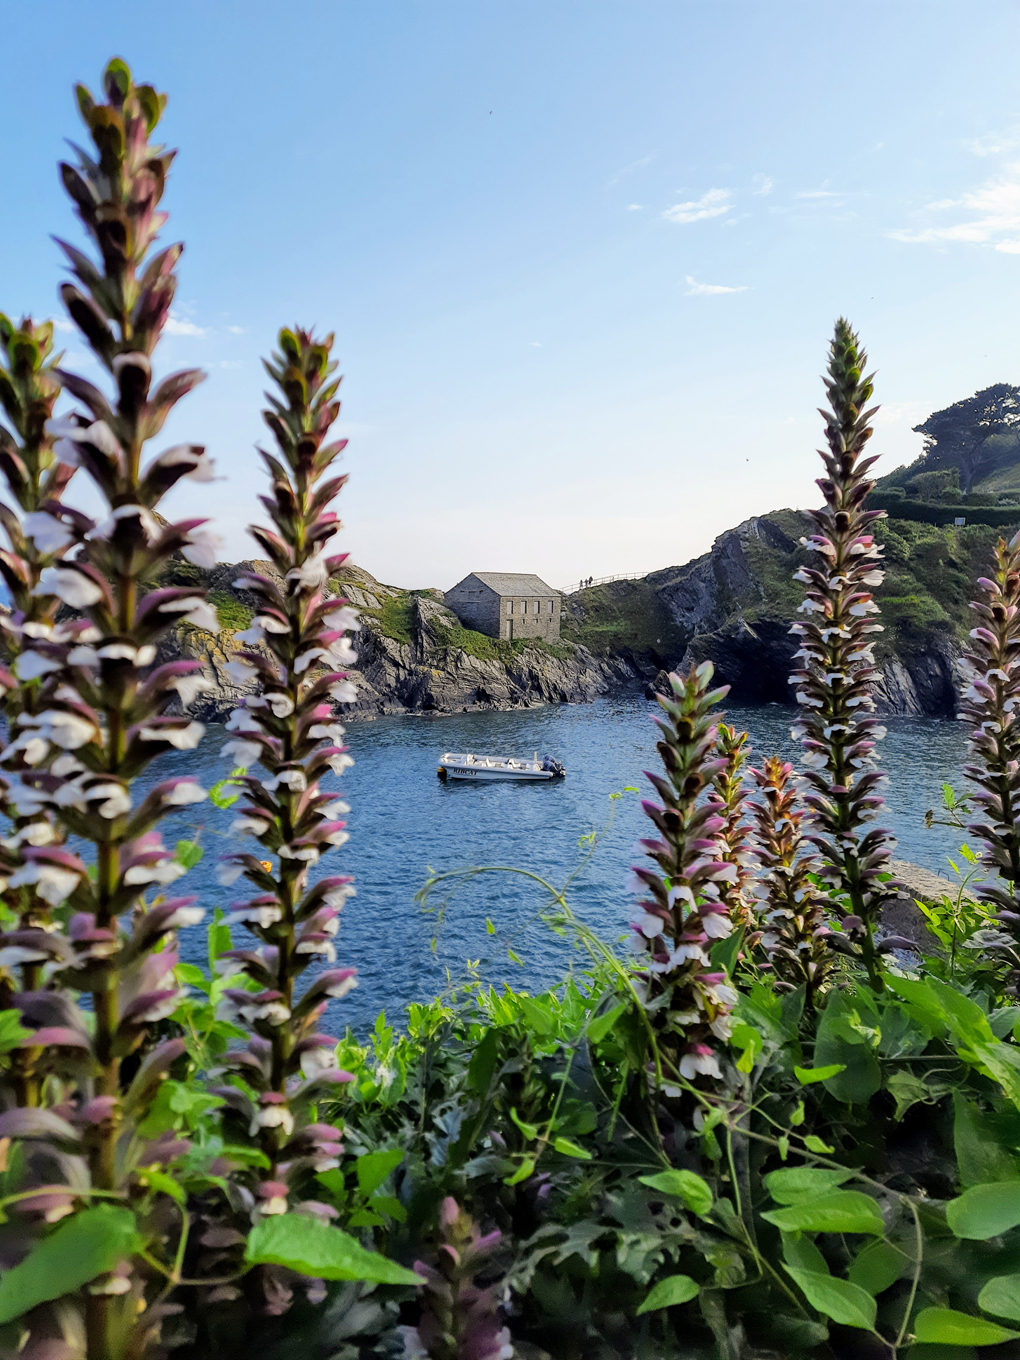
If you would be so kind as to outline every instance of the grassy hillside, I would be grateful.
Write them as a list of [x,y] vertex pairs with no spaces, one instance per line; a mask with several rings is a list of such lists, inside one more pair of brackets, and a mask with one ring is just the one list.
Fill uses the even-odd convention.
[[646,580],[607,583],[577,592],[562,613],[561,633],[564,638],[582,644],[597,655],[628,649],[636,653],[654,653],[673,658],[683,643],[683,639],[654,587]]
[[[1020,506],[1013,525],[1000,527],[973,523],[960,527],[892,518],[877,523],[876,535],[885,547],[886,581],[878,593],[886,632],[876,636],[878,656],[916,654],[931,645],[937,634],[948,634],[962,641],[972,624],[968,614],[976,577],[987,572],[994,543],[1000,535],[1010,536],[1020,523]],[[601,653],[628,649],[661,657],[674,665],[691,639],[673,620],[654,585],[648,580],[617,582],[576,593],[563,614],[562,635]],[[805,555],[798,542],[808,529],[803,513],[781,510],[767,516],[796,546],[788,553],[751,538],[742,546],[748,569],[744,588],[733,589],[720,557],[715,570],[713,616],[704,630],[715,633],[742,622],[755,629],[764,624],[775,626],[795,621],[804,588],[791,578]]]

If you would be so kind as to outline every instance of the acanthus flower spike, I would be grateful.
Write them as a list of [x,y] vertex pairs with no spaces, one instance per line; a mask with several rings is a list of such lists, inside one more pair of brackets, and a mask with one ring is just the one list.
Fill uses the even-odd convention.
[[[255,1194],[252,1212],[256,1218],[298,1207],[309,1159],[293,1153],[315,1124],[314,1102],[328,1089],[352,1079],[337,1066],[334,1040],[319,1031],[328,1002],[346,995],[357,982],[354,968],[329,968],[299,993],[301,975],[318,961],[335,962],[336,911],[353,891],[348,876],[331,876],[310,885],[310,872],[349,837],[344,822],[335,815],[335,797],[320,789],[323,776],[342,773],[354,763],[342,743],[344,730],[329,697],[348,677],[334,668],[355,658],[346,634],[359,624],[347,601],[328,594],[328,573],[340,558],[325,558],[323,548],[341,527],[327,507],[347,480],[330,472],[345,443],[325,442],[339,411],[331,337],[319,341],[310,331],[282,330],[278,352],[266,366],[280,394],[269,395],[265,419],[278,447],[273,454],[261,452],[271,477],[271,494],[261,498],[274,526],[250,531],[271,560],[272,572],[245,571],[236,584],[259,601],[252,629],[237,638],[244,648],[233,663],[245,680],[257,680],[259,692],[246,696],[225,725],[230,736],[222,752],[234,767],[260,764],[264,773],[239,776],[247,797],[237,808],[233,834],[255,837],[272,861],[239,850],[220,863],[220,881],[227,885],[245,877],[257,895],[233,904],[227,922],[245,928],[259,943],[256,949],[233,949],[222,957],[221,969],[258,990],[231,987],[224,992],[224,1015],[256,1035],[245,1051],[227,1054],[223,1066],[240,1074],[252,1094],[242,1109],[229,1102],[225,1118],[237,1121],[231,1137],[254,1140],[269,1161],[265,1182],[274,1186],[271,1196]],[[318,1158],[329,1165],[340,1131],[331,1129],[330,1154]]]
[[663,712],[654,719],[661,735],[657,747],[666,773],[646,773],[661,801],[641,804],[660,835],[640,842],[655,868],[637,867],[632,871],[641,896],[632,919],[651,1022],[657,1030],[662,1063],[660,1095],[680,1095],[679,1078],[696,1081],[723,1078],[724,1045],[732,1030],[731,1011],[737,996],[724,975],[714,971],[708,955],[713,943],[730,935],[735,926],[723,895],[738,880],[738,867],[721,857],[718,837],[728,823],[703,796],[727,767],[727,759],[717,754],[718,723],[712,709],[729,689],[711,689],[713,666],[707,661],[685,675],[669,675],[670,694],[657,699]]
[[[48,334],[19,335],[3,322],[0,333],[22,359],[31,351],[37,394],[32,428],[40,471],[33,484],[24,450],[0,434],[0,463],[26,514],[18,552],[33,564],[21,583],[23,624],[13,670],[18,721],[0,763],[20,776],[19,816],[60,828],[50,843],[28,837],[9,882],[69,911],[66,929],[32,966],[48,983],[91,993],[92,1023],[39,1024],[39,990],[13,998],[29,1026],[53,1037],[54,1054],[75,1052],[67,1033],[88,1036],[81,1083],[57,1090],[64,1103],[77,1099],[89,1128],[77,1182],[86,1194],[132,1202],[143,1167],[175,1155],[173,1139],[159,1150],[137,1135],[158,1085],[140,1075],[150,1070],[152,1026],[170,1017],[181,999],[173,934],[201,914],[189,899],[147,903],[184,871],[155,830],[162,816],[203,796],[195,780],[167,781],[135,808],[131,786],[158,754],[195,747],[202,725],[168,713],[195,678],[191,665],[153,668],[160,640],[182,616],[202,627],[210,617],[201,591],[161,591],[158,580],[171,554],[194,546],[202,519],[168,523],[157,512],[162,497],[183,476],[205,474],[209,463],[201,449],[170,450],[143,469],[145,445],[159,433],[172,408],[204,378],[196,369],[154,381],[152,360],[175,292],[178,245],[153,255],[155,239],[167,216],[159,207],[173,155],[151,141],[166,100],[149,86],[136,84],[124,62],[114,59],[103,72],[104,103],[79,86],[78,105],[95,147],[60,172],[98,259],[61,242],[76,281],[63,284],[60,296],[96,362],[103,387],[49,363]],[[131,1250],[104,1281],[61,1305],[84,1313],[69,1329],[83,1333],[89,1360],[141,1355],[158,1340],[161,1286]],[[102,509],[95,520],[66,506],[59,496],[76,467],[93,483]],[[56,844],[67,833],[93,846],[95,855],[79,859]],[[79,408],[54,420],[51,403],[59,384]],[[58,603],[79,612],[77,619],[57,622]],[[153,1240],[144,1215],[138,1215],[138,1241]],[[153,1215],[170,1202],[155,1195]],[[175,1062],[185,1050],[162,1048]]]
[[829,940],[832,933],[825,920],[826,898],[811,881],[818,870],[818,860],[805,837],[806,814],[799,801],[792,765],[775,756],[767,758],[761,770],[750,770],[761,796],[751,805],[755,823],[755,854],[760,866],[758,880],[760,943],[781,989],[805,987],[805,1009],[811,1012],[836,962]]
[[984,597],[971,605],[979,623],[970,632],[971,645],[964,659],[967,684],[959,715],[971,724],[970,753],[974,763],[964,767],[965,776],[978,789],[968,797],[981,818],[967,828],[984,843],[982,862],[995,875],[977,887],[978,896],[1002,914],[999,923],[1017,937],[1016,905],[1020,878],[1020,723],[1016,709],[1020,703],[1020,534],[1008,544],[1001,538],[995,548],[992,574],[977,581]]
[[815,555],[795,576],[807,586],[801,610],[805,619],[790,630],[800,638],[799,666],[790,676],[801,711],[792,733],[804,743],[804,780],[810,787],[803,800],[813,816],[810,839],[820,854],[820,872],[846,903],[843,915],[851,925],[846,943],[856,951],[874,989],[883,990],[881,955],[875,940],[875,928],[890,885],[889,859],[896,842],[885,829],[863,830],[875,818],[882,801],[877,792],[884,777],[873,768],[875,744],[885,733],[874,713],[873,685],[878,677],[870,638],[883,629],[873,620],[880,612],[872,593],[884,576],[879,567],[882,551],[871,530],[886,512],[863,508],[874,483],[867,476],[876,459],[862,456],[872,432],[873,409],[866,409],[873,392],[872,379],[863,373],[868,359],[847,321],[836,322],[825,383],[831,409],[823,410],[828,448],[821,452],[827,475],[816,482],[824,498],[824,508],[808,512],[818,531],[803,542]]

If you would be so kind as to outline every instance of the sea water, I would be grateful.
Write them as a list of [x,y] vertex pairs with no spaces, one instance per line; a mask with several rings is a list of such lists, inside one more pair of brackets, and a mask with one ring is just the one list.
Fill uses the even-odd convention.
[[[586,959],[540,919],[553,899],[540,880],[565,893],[572,911],[605,940],[616,943],[625,935],[632,902],[626,884],[628,867],[641,859],[634,843],[652,830],[639,805],[651,791],[642,771],[657,769],[655,703],[627,694],[584,705],[550,706],[506,713],[483,712],[435,718],[395,717],[350,724],[347,741],[357,764],[340,779],[328,775],[325,784],[348,800],[350,842],[328,856],[319,873],[353,873],[358,890],[341,915],[336,966],[357,966],[360,987],[328,1010],[330,1029],[364,1031],[382,1009],[399,1024],[409,1002],[421,1002],[467,978],[470,960],[484,979],[537,991]],[[883,821],[899,839],[896,855],[952,877],[947,859],[967,837],[954,828],[924,826],[925,810],[939,807],[944,779],[959,788],[967,732],[953,721],[892,718],[881,751],[881,766],[891,775]],[[166,841],[197,835],[206,855],[179,885],[211,912],[245,896],[244,882],[222,889],[215,880],[215,861],[233,849],[261,852],[257,842],[229,836],[234,813],[203,804],[183,810],[163,827]],[[567,778],[543,784],[441,782],[436,763],[444,751],[554,756],[565,763]],[[750,733],[754,764],[774,752],[796,760],[796,745],[790,738],[791,709],[769,707],[728,709],[727,719]],[[211,726],[198,750],[161,760],[159,775],[195,774],[207,787],[230,771],[218,755],[226,734]],[[495,870],[437,891],[433,902],[443,911],[426,915],[414,898],[429,874],[472,867]],[[197,925],[182,933],[183,958],[205,964],[205,927]],[[245,930],[237,928],[235,946],[254,943]]]

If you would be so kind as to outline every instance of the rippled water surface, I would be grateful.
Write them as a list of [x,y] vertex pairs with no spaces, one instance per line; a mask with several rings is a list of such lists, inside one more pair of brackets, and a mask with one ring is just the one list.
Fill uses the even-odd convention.
[[[351,804],[349,843],[330,857],[330,872],[354,872],[359,893],[345,908],[338,940],[338,962],[359,968],[360,988],[331,1009],[334,1029],[349,1023],[362,1030],[382,1008],[398,1019],[409,1002],[425,1000],[463,974],[466,959],[479,959],[484,976],[536,987],[563,975],[570,949],[535,919],[549,897],[534,881],[511,874],[487,874],[456,893],[448,903],[441,931],[413,900],[429,869],[448,870],[470,865],[503,865],[529,870],[560,886],[576,870],[585,852],[578,841],[615,816],[587,867],[570,888],[568,899],[575,912],[606,939],[617,939],[626,929],[629,901],[623,884],[645,821],[633,792],[612,803],[609,795],[630,786],[648,787],[640,772],[656,765],[651,703],[635,695],[576,706],[553,706],[513,713],[476,713],[433,719],[399,717],[352,725],[347,740],[357,763],[336,785]],[[957,778],[966,739],[961,724],[932,720],[891,719],[882,764],[891,775],[887,821],[899,839],[898,855],[940,872],[959,839],[951,828],[923,829],[924,810],[939,803],[941,780]],[[444,750],[556,755],[567,767],[566,780],[536,785],[443,783],[437,777],[437,759]],[[215,884],[215,859],[232,844],[225,838],[233,815],[206,805],[179,815],[177,834],[190,834],[186,822],[198,815],[206,859],[182,882],[209,907],[226,906],[242,892]],[[730,720],[748,729],[758,758],[777,751],[794,757],[789,710],[772,707],[728,710]],[[159,775],[194,773],[209,785],[226,772],[217,755],[224,735],[212,727],[198,751],[180,754]],[[204,929],[195,926],[182,939],[184,957],[204,962]],[[521,967],[507,958],[508,943],[524,961]],[[486,917],[498,927],[495,936],[486,931]]]

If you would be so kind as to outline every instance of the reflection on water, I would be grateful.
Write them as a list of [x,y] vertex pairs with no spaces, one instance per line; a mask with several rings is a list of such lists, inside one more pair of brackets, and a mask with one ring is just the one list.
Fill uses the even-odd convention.
[[[348,740],[357,765],[340,780],[326,776],[351,802],[350,842],[330,858],[330,872],[354,872],[359,894],[346,906],[337,942],[339,963],[358,967],[361,987],[332,1009],[334,1029],[349,1023],[362,1030],[383,1007],[397,1020],[408,1002],[424,1000],[464,973],[465,959],[480,959],[483,975],[537,988],[563,974],[570,947],[534,919],[548,898],[534,882],[513,874],[486,874],[450,900],[438,940],[434,917],[424,917],[413,899],[430,867],[445,870],[471,865],[501,865],[528,869],[559,886],[574,872],[586,852],[580,839],[615,817],[585,872],[572,884],[568,899],[574,911],[607,940],[624,934],[630,908],[624,880],[645,821],[633,792],[612,803],[608,795],[629,786],[647,787],[641,772],[657,763],[651,703],[635,695],[578,706],[547,707],[515,713],[473,713],[432,720],[402,717],[352,725]],[[925,808],[939,805],[942,780],[956,781],[966,742],[963,725],[939,720],[891,719],[881,762],[890,775],[887,822],[899,838],[898,855],[940,872],[960,839],[952,829],[922,827]],[[552,754],[564,761],[568,774],[564,781],[536,785],[441,783],[435,762],[443,750]],[[231,843],[225,839],[233,814],[206,805],[182,811],[165,837],[190,834],[188,823],[198,823],[207,858],[180,885],[210,908],[240,898],[244,885],[224,889],[215,884],[214,861]],[[729,710],[728,719],[749,730],[757,759],[774,752],[796,758],[789,732],[791,710],[773,707]],[[210,784],[226,772],[218,757],[223,731],[212,728],[197,752],[179,753],[160,767],[160,778],[187,772]],[[184,957],[204,963],[204,927],[193,927],[182,938]],[[505,956],[508,938],[524,962],[520,967]],[[487,932],[486,917],[498,926],[495,937]]]

